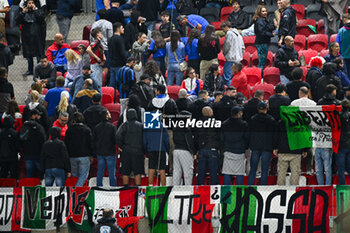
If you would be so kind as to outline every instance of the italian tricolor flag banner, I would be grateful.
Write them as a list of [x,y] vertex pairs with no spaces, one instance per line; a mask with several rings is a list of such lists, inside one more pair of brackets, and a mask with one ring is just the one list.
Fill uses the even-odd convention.
[[339,233],[350,232],[350,186],[342,186],[338,185],[336,188],[337,202],[338,217],[334,220],[337,224],[337,232]]
[[146,187],[146,203],[147,215],[149,219],[150,228],[152,233],[170,233],[187,232],[210,233],[213,231],[212,226],[212,216],[215,205],[219,205],[220,201],[220,186],[175,186],[173,187]]
[[285,122],[288,136],[289,146],[291,150],[295,150],[314,147],[321,148],[332,148],[336,154],[338,151],[341,129],[341,124],[339,114],[341,110],[341,106],[329,105],[327,106],[297,107],[295,106],[281,106],[280,111],[281,119]]
[[303,187],[249,186],[223,186],[221,189],[221,213],[220,220],[221,226],[220,233],[245,232],[289,232],[293,233],[302,232],[329,232],[329,220],[330,208],[332,197],[332,187],[328,186],[315,188],[311,187]]

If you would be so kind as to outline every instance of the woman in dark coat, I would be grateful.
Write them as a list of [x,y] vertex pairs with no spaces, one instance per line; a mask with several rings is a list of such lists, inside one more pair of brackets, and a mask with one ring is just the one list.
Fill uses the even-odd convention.
[[22,36],[21,34],[23,49],[23,55],[28,61],[28,70],[26,75],[33,75],[33,57],[37,57],[37,62],[39,63],[41,55],[45,54],[43,50],[44,45],[42,45],[43,41],[42,36],[43,36],[42,27],[41,25],[45,23],[45,15],[43,10],[37,8],[33,0],[29,0],[25,2],[24,7],[21,13],[17,17],[17,23],[23,25],[22,30]]

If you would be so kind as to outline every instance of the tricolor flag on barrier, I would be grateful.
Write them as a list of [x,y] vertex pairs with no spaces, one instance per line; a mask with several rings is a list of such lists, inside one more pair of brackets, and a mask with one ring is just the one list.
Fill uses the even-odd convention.
[[332,148],[336,154],[338,151],[341,129],[341,124],[339,114],[341,110],[341,106],[330,105],[328,106],[297,107],[293,106],[281,106],[280,111],[281,119],[285,122],[288,136],[289,146],[291,150],[295,150],[314,147],[323,148]]
[[220,203],[220,190],[219,186],[176,186],[172,187],[146,187],[146,205],[147,213],[151,230],[152,233],[183,232],[204,233],[208,233],[212,232],[212,214],[215,205]]
[[312,187],[306,187],[250,186],[222,186],[221,191],[221,216],[220,220],[221,226],[220,233],[245,232],[313,232],[317,231],[322,232],[329,232],[329,221],[330,207],[332,200],[332,186],[327,186],[314,188]]

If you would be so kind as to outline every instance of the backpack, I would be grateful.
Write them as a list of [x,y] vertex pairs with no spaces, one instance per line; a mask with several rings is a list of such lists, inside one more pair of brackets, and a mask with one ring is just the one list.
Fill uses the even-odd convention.
[[193,0],[178,0],[175,5],[177,10],[180,13],[178,14],[184,15],[188,15],[192,13],[192,9],[194,8],[192,1]]

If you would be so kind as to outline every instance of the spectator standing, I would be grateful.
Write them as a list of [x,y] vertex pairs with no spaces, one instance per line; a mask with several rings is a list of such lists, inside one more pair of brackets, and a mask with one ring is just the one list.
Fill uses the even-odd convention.
[[231,117],[224,122],[221,128],[221,139],[223,143],[224,147],[224,157],[222,173],[224,174],[224,185],[231,185],[232,180],[233,176],[236,176],[236,185],[243,185],[243,180],[245,173],[245,151],[248,145],[248,125],[246,121],[242,120],[243,112],[243,108],[238,106],[234,106],[231,111]]
[[316,83],[318,79],[322,76],[322,70],[324,58],[322,61],[321,57],[316,57],[312,59],[311,58],[310,65],[311,66],[307,73],[306,77],[306,81],[311,87],[310,92],[311,90],[310,97],[316,99],[317,94]]
[[73,115],[76,112],[78,112],[78,110],[77,106],[72,103],[69,103],[69,99],[70,97],[68,91],[63,91],[62,93],[61,91],[61,96],[59,104],[56,106],[55,111],[55,120],[59,118],[60,113],[66,112],[69,114],[68,125],[68,126],[71,124]]
[[146,25],[148,30],[148,34],[149,34],[154,30],[156,22],[157,22],[158,18],[158,13],[160,10],[160,1],[158,0],[139,0],[136,8],[140,13],[142,17],[146,18],[147,20],[145,24]]
[[198,31],[197,27],[190,30],[189,36],[185,44],[185,48],[186,54],[188,57],[188,64],[189,66],[194,68],[197,74],[201,73],[200,72],[200,57],[198,51],[198,40],[201,34],[199,29]]
[[249,24],[249,17],[247,13],[241,9],[240,3],[241,2],[237,0],[233,0],[232,3],[233,12],[230,14],[227,20],[231,22],[232,28],[237,28],[235,29],[242,30],[248,28]]
[[131,94],[133,95],[130,95],[128,103],[125,110],[120,114],[117,125],[117,129],[119,129],[122,124],[128,120],[127,117],[127,113],[129,109],[134,109],[136,112],[136,119],[137,121],[142,123],[143,121],[144,110],[140,105],[140,101],[137,95]]
[[343,13],[346,12],[347,6],[348,8],[348,3],[345,1],[334,1],[322,0],[322,6],[321,10],[326,16],[324,17],[325,25],[325,33],[329,35],[336,34],[339,27],[341,17],[344,21],[344,17],[342,17]]
[[132,55],[136,61],[136,64],[138,64],[139,68],[138,70],[135,66],[134,68],[136,79],[137,80],[139,80],[140,77],[143,72],[145,60],[145,53],[148,48],[150,44],[150,40],[147,39],[147,35],[145,33],[141,32],[140,32],[138,36],[138,40],[133,43],[132,50]]
[[40,103],[39,102],[40,96],[38,92],[34,90],[32,90],[30,94],[30,99],[31,99],[30,103],[27,104],[23,111],[23,122],[30,120],[32,110],[36,109],[40,114],[40,119],[38,119],[38,121],[44,129],[47,134],[48,132],[49,126],[50,122],[49,122],[47,109]]
[[111,3],[111,8],[109,9],[107,9],[108,15],[107,20],[113,24],[117,23],[118,22],[122,24],[123,25],[125,25],[124,14],[122,10],[118,9],[120,5],[120,0],[112,0]]
[[141,17],[139,12],[137,11],[133,11],[131,14],[130,19],[130,23],[128,23],[125,27],[125,31],[123,36],[124,38],[125,47],[128,52],[131,53],[132,46],[133,44],[137,39],[139,33],[142,32],[146,34],[148,33],[147,28],[145,25],[145,19],[142,17]]
[[341,54],[339,53],[340,51],[340,46],[338,42],[334,41],[335,42],[331,42],[329,46],[329,54],[324,57],[325,61],[328,62],[333,62],[335,58],[339,57],[343,58]]
[[61,112],[57,120],[53,122],[52,126],[55,127],[59,128],[61,129],[60,134],[61,132],[60,138],[63,142],[64,141],[66,132],[68,128],[68,126],[69,114],[66,112]]
[[162,36],[166,42],[170,41],[170,37],[172,29],[173,30],[175,30],[175,25],[169,21],[170,16],[168,11],[162,11],[160,16],[162,21],[162,23],[159,28],[159,30]]
[[110,186],[117,186],[115,173],[116,167],[116,128],[113,124],[109,122],[111,118],[111,114],[107,111],[103,111],[101,116],[102,122],[97,125],[96,126],[93,131],[93,141],[94,151],[96,152],[97,156],[98,169],[97,174],[97,186],[102,186],[102,182],[106,165],[108,170],[109,176]]
[[[44,41],[41,39],[40,26],[44,21],[44,13],[35,6],[34,0],[28,0],[26,6],[22,9],[21,13],[17,16],[16,21],[18,24],[22,24],[22,32],[21,34],[23,50],[23,56],[27,59],[28,65],[28,71],[24,75],[24,77],[28,75],[33,75],[33,65],[34,67],[33,57],[37,57],[37,63],[39,63],[40,58],[43,53],[42,49],[43,45],[41,43]],[[4,2],[4,0],[1,1]]]
[[249,147],[252,151],[250,161],[250,170],[248,178],[248,185],[254,185],[254,181],[256,174],[257,169],[260,158],[261,158],[261,180],[260,185],[267,185],[267,181],[270,162],[272,156],[272,152],[276,147],[276,136],[277,124],[271,115],[267,114],[267,105],[265,102],[261,102],[257,105],[258,113],[254,115],[251,119],[249,123],[248,129],[249,135]]
[[103,112],[107,111],[107,109],[101,105],[102,96],[100,93],[93,95],[92,102],[93,104],[85,110],[83,114],[84,114],[85,122],[92,132],[93,131],[96,125],[100,123],[102,120]]
[[220,51],[220,44],[219,40],[215,34],[215,29],[213,25],[208,25],[205,30],[204,34],[202,34],[198,42],[198,51],[200,55],[201,62],[200,63],[200,78],[204,81],[206,73],[210,70],[209,69],[210,65],[214,63],[218,65],[218,54]]
[[[165,85],[166,87],[166,83],[164,77],[161,72],[160,68],[155,60],[150,60],[146,63],[144,71],[144,73],[142,74],[150,76],[151,80],[150,85],[154,90],[160,84]],[[166,92],[167,94],[167,89]]]
[[[195,140],[198,152],[198,174],[197,185],[204,185],[204,181],[207,168],[209,166],[210,176],[210,184],[215,185],[219,184],[218,176],[219,154],[219,148],[221,147],[220,136],[218,129],[213,128],[207,129],[209,128],[200,128],[196,130]],[[207,106],[202,109],[203,118],[202,116],[201,120],[205,121],[213,117],[213,109]]]
[[272,95],[269,99],[268,101],[269,105],[269,114],[278,122],[280,119],[280,107],[283,106],[289,106],[291,102],[291,100],[289,96],[287,94],[287,87],[282,84],[277,84],[274,89],[275,93],[275,95]]
[[60,140],[61,129],[57,127],[53,127],[49,129],[50,139],[44,143],[41,153],[40,157],[42,169],[45,174],[45,186],[52,186],[54,181],[56,182],[56,186],[60,187],[65,185],[66,177],[71,177],[71,167],[67,149],[63,141]]
[[58,33],[54,35],[54,43],[49,47],[48,48],[46,52],[46,55],[49,61],[53,63],[56,67],[56,70],[62,73],[63,74],[66,72],[67,68],[67,60],[64,55],[65,51],[69,49],[70,48],[68,44],[64,43],[64,37],[62,34]]
[[[332,156],[333,152],[332,148],[316,148],[315,151],[315,164],[316,176],[318,185],[331,185],[332,183]],[[328,84],[325,89],[325,95],[316,103],[319,105],[340,105],[340,101],[336,99],[337,92],[337,88],[336,86],[332,84]],[[324,182],[324,172],[326,180]]]
[[282,84],[286,85],[291,79],[291,73],[294,68],[294,67],[298,67],[300,66],[300,62],[298,59],[298,53],[294,48],[294,41],[293,37],[289,36],[286,36],[284,40],[285,44],[276,52],[275,59],[275,65],[280,71],[280,79]]
[[218,64],[212,64],[209,69],[209,73],[206,75],[203,89],[208,91],[210,96],[212,97],[216,91],[224,92],[225,90],[225,82],[222,76],[220,75],[221,71],[221,70]]
[[188,94],[186,90],[182,88],[181,90],[180,88],[178,95],[178,99],[175,101],[179,112],[184,111],[189,111],[189,106],[191,102],[187,97],[188,97]]
[[225,39],[224,45],[222,50],[226,60],[224,66],[224,71],[223,75],[227,86],[229,85],[232,78],[232,67],[235,62],[238,63],[243,59],[243,54],[245,49],[245,45],[244,45],[242,36],[239,33],[236,28],[231,28],[231,24],[230,21],[227,21],[223,23],[222,22],[221,27],[226,34]]
[[148,48],[148,55],[153,54],[153,60],[156,62],[160,69],[163,76],[165,76],[165,57],[166,51],[165,46],[166,48],[166,43],[161,34],[159,31],[154,30],[153,32],[152,30],[152,39],[150,44]]
[[342,58],[338,57],[336,58],[335,58],[333,62],[337,65],[337,70],[336,75],[341,81],[343,88],[348,87],[350,85],[350,81],[347,74],[343,71],[344,67],[344,60]]
[[6,112],[2,115],[2,117],[1,121],[3,121],[6,116],[12,116],[15,121],[14,124],[14,128],[17,130],[15,131],[19,131],[19,130],[23,124],[22,115],[20,112],[18,105],[16,101],[17,100],[11,100],[8,104]]
[[165,94],[166,88],[164,85],[160,84],[159,84],[156,89],[156,97],[153,98],[151,103],[152,105],[152,109],[156,111],[157,110],[166,115],[174,115],[178,113],[178,110],[175,101]]
[[88,177],[90,168],[90,164],[93,160],[92,153],[92,133],[89,127],[84,124],[84,117],[81,113],[77,112],[73,114],[72,123],[66,131],[65,142],[69,156],[71,167],[71,172],[73,177],[78,177],[78,181],[75,185],[76,187],[83,186],[85,182]]
[[9,66],[13,64],[14,57],[13,54],[10,49],[6,42],[6,39],[3,34],[0,33],[0,67],[5,67],[8,71]]
[[106,229],[110,229],[110,232],[113,233],[124,233],[124,232],[120,227],[116,225],[116,220],[114,216],[114,212],[112,209],[104,208],[102,218],[101,218],[97,220],[98,224],[94,226],[93,231],[93,233],[100,233],[102,230],[102,232]]
[[280,22],[278,30],[279,41],[278,44],[281,47],[284,41],[286,44],[286,40],[285,40],[287,36],[291,36],[293,38],[295,37],[296,31],[296,27],[297,23],[296,18],[296,11],[292,8],[290,4],[290,0],[281,0],[281,8],[283,11]]
[[124,28],[122,24],[118,22],[118,23],[113,24],[114,31],[114,35],[110,38],[108,42],[108,46],[110,54],[110,83],[112,87],[113,81],[114,83],[117,78],[117,76],[119,69],[125,65],[127,60],[126,56],[127,54],[122,36],[124,33]]
[[40,59],[40,63],[35,66],[33,80],[35,82],[39,82],[44,87],[50,89],[54,87],[55,87],[56,76],[57,74],[55,65],[51,62],[50,63],[46,55],[42,55]]
[[184,44],[181,41],[180,35],[179,31],[175,30],[172,30],[170,38],[170,42],[166,42],[166,55],[168,56],[167,79],[167,85],[170,86],[174,84],[175,74],[176,76],[176,85],[179,86],[181,85],[183,78],[183,71],[180,70],[180,65],[184,60],[186,55],[185,48]]
[[[177,17],[178,22],[180,27],[184,28],[182,29],[186,29],[186,27],[189,27],[191,29],[196,28],[201,31],[202,35],[204,33],[206,28],[209,24],[207,20],[201,16],[199,15],[192,14],[188,15],[181,15]],[[181,30],[184,31],[185,31],[186,34],[186,30]],[[182,36],[186,36],[184,35],[182,34]]]
[[111,7],[111,0],[96,0],[96,20],[99,20],[100,16],[99,18],[98,12],[100,9],[104,9],[109,10]]
[[181,87],[187,90],[187,92],[189,95],[193,95],[198,96],[198,93],[200,89],[200,85],[196,75],[195,71],[192,67],[188,67],[186,71],[186,77],[182,82]]
[[345,177],[344,173],[346,170],[349,176],[350,174],[350,121],[350,101],[346,99],[345,98],[342,102],[342,110],[340,115],[341,125],[341,133],[339,145],[339,150],[337,155],[336,156],[336,162],[338,170],[339,184],[341,185],[345,185]]
[[83,65],[83,62],[80,57],[74,50],[70,49],[69,49],[64,53],[67,60],[67,72],[65,78],[65,87],[70,88],[71,85],[76,77],[77,77],[81,74]]
[[47,108],[48,112],[48,116],[52,118],[54,116],[54,112],[56,107],[59,103],[61,95],[61,92],[65,91],[64,84],[65,80],[64,77],[60,76],[56,78],[56,87],[49,90],[46,95],[45,98],[44,106]]
[[5,27],[5,19],[6,13],[9,13],[10,12],[10,8],[7,0],[1,0],[0,3],[0,33],[3,35],[5,35],[6,32]]
[[79,44],[77,48],[79,53],[80,53],[81,60],[83,61],[83,67],[86,66],[90,66],[90,56],[87,52],[87,47],[85,45],[81,44]]
[[[173,136],[175,148],[173,153],[174,155],[173,183],[173,185],[181,185],[182,173],[184,177],[184,185],[192,185],[193,175],[193,165],[194,159],[193,155],[197,154],[193,138],[193,134],[191,128],[174,128],[173,132]],[[182,111],[179,115],[190,117],[191,113],[187,111]],[[187,121],[187,118],[182,119]]]
[[275,36],[274,35],[273,32],[275,29],[274,25],[268,21],[267,17],[268,15],[267,8],[264,6],[258,6],[258,8],[255,13],[253,17],[255,38],[255,46],[257,49],[259,61],[258,67],[262,70],[264,69],[268,52],[268,46],[270,43],[271,37]]
[[343,57],[344,57],[344,61],[346,66],[348,76],[350,73],[350,28],[350,14],[348,13],[344,14],[343,17],[344,26],[341,28],[340,28],[337,34],[336,40],[339,44],[340,48],[340,52]]
[[292,79],[293,80],[286,84],[287,92],[287,93],[291,101],[298,99],[298,95],[300,87],[304,86],[308,88],[309,89],[311,88],[309,84],[301,80],[303,75],[303,71],[301,68],[297,67],[293,69],[291,75]]
[[[106,74],[110,65],[109,51],[108,46],[108,40],[113,36],[113,32],[114,32],[112,23],[107,20],[108,16],[108,12],[106,9],[102,9],[97,12],[100,18],[100,19],[92,24],[91,31],[90,41],[93,45],[96,41],[99,41],[103,48],[104,52],[105,60],[104,58],[105,63],[101,65],[104,69],[105,67],[105,70]],[[102,34],[103,35],[98,38],[92,33],[95,28],[100,28]]]
[[46,139],[45,129],[37,122],[40,120],[41,113],[38,110],[34,109],[31,111],[29,120],[25,122],[20,130],[20,135],[19,135],[21,143],[21,148],[23,152],[23,157],[25,161],[26,165],[26,177],[30,178],[35,177],[35,171],[37,170],[41,173],[42,171],[40,163],[40,156],[42,147]]
[[15,99],[14,90],[13,85],[9,82],[8,81],[7,76],[8,78],[8,73],[6,68],[4,67],[0,67],[0,115],[2,115],[6,110],[6,108],[11,99]]
[[251,98],[248,102],[243,105],[244,108],[243,113],[243,119],[249,123],[250,123],[251,117],[258,113],[257,108],[258,104],[263,101],[264,97],[264,92],[261,90],[257,90],[254,94],[253,98]]
[[1,161],[0,169],[0,177],[3,178],[8,178],[8,177],[18,179],[18,153],[20,150],[20,144],[18,132],[14,128],[15,119],[9,115],[3,118],[3,123],[2,125],[4,129],[0,132],[0,163]]
[[237,105],[237,92],[236,88],[232,86],[228,86],[226,89],[226,95],[225,95],[217,102],[213,104],[215,119],[219,120],[222,122],[223,122],[229,118],[231,117],[231,111],[233,107]]
[[198,98],[196,100],[189,104],[188,108],[191,113],[193,118],[196,119],[201,119],[202,117],[202,109],[207,106],[210,106],[209,99],[209,95],[208,91],[204,90],[200,90],[198,94]]
[[231,69],[234,75],[232,78],[230,85],[235,87],[237,90],[237,92],[239,92],[243,94],[246,98],[249,98],[249,90],[247,81],[247,77],[245,73],[243,72],[242,71],[243,66],[242,65],[240,62],[234,62]]
[[101,85],[99,85],[94,73],[91,73],[91,69],[89,65],[87,66],[83,66],[81,75],[75,78],[70,88],[70,94],[72,97],[74,102],[75,97],[79,91],[81,91],[83,88],[84,82],[86,79],[90,79],[93,80],[93,88],[99,92],[99,93],[103,93],[101,91]]
[[133,94],[137,96],[139,96],[138,97],[140,101],[140,106],[146,110],[147,111],[151,110],[151,102],[154,97],[155,93],[153,88],[150,85],[151,81],[151,77],[148,75],[144,74],[139,78],[141,79],[133,88]]
[[106,57],[102,43],[103,33],[102,35],[102,30],[99,28],[94,28],[91,32],[91,36],[96,39],[94,39],[94,43],[87,48],[87,51],[91,57],[91,69],[94,74],[95,77],[98,82],[98,86],[102,86],[103,67],[104,67],[106,61]]
[[92,105],[92,98],[95,94],[99,93],[97,91],[92,88],[92,82],[94,82],[90,79],[86,79],[84,82],[84,89],[78,92],[73,102],[77,107],[79,110],[79,112],[83,113],[86,109]]
[[57,2],[56,19],[59,29],[59,31],[64,37],[66,43],[70,29],[71,23],[71,21],[76,10],[78,10],[78,5],[76,0],[61,0]]
[[332,84],[336,86],[337,88],[337,93],[336,97],[338,100],[342,100],[344,96],[343,95],[341,80],[336,76],[335,77],[336,71],[336,64],[332,63],[325,63],[322,70],[323,75],[316,81],[316,88],[315,88],[317,92],[316,96],[313,96],[313,100],[317,103],[319,99],[323,97],[325,93],[325,89],[328,84]]
[[116,136],[117,145],[119,146],[119,150],[121,153],[121,164],[122,162],[121,172],[123,175],[123,185],[128,187],[129,183],[129,177],[132,171],[135,176],[135,185],[140,186],[141,184],[141,175],[144,174],[144,159],[143,136],[143,127],[142,123],[138,119],[137,114],[135,109],[128,108],[126,115],[127,121],[123,123],[117,131]]

